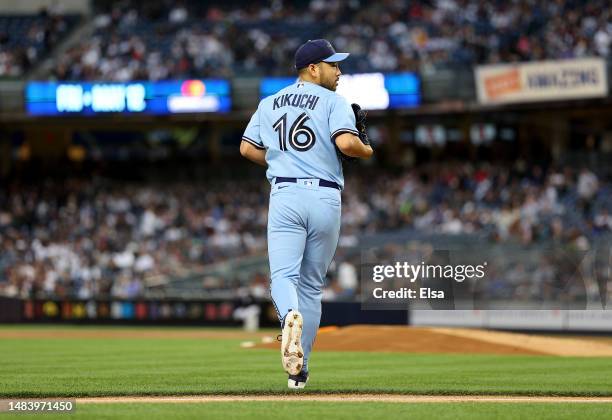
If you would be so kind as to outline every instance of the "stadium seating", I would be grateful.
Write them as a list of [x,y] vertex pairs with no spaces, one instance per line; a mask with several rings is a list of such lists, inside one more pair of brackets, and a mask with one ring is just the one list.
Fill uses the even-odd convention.
[[77,15],[52,15],[45,11],[41,11],[38,15],[0,15],[0,77],[20,77],[43,57],[51,51],[76,25],[81,17]]
[[510,62],[592,56],[609,56],[612,39],[612,19],[607,2],[603,0],[589,1],[527,2],[481,2],[470,0],[451,0],[432,2],[403,0],[384,7],[375,2],[361,4],[349,1],[327,2],[273,2],[271,6],[239,1],[229,3],[223,8],[202,3],[179,4],[172,8],[164,8],[160,2],[123,2],[108,6],[106,2],[99,2],[94,36],[75,45],[57,64],[52,76],[61,79],[96,79],[125,80],[130,78],[153,79],[192,77],[263,75],[291,75],[293,54],[297,46],[307,39],[326,37],[340,50],[352,52],[353,58],[342,64],[344,72],[422,70],[471,66],[478,63]]

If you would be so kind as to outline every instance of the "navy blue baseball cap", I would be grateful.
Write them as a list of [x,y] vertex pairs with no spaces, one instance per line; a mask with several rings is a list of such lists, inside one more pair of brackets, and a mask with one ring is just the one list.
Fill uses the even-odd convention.
[[315,64],[322,61],[330,63],[342,61],[348,57],[350,53],[337,53],[329,41],[322,39],[318,39],[316,40],[309,40],[298,48],[295,54],[295,67],[297,70],[306,67],[310,64]]

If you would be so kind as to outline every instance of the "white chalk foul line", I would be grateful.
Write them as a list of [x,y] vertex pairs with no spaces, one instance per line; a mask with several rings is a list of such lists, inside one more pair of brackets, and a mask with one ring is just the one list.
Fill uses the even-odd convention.
[[472,402],[527,403],[612,403],[612,397],[573,397],[551,396],[501,396],[457,395],[453,396],[435,395],[362,394],[327,394],[323,395],[309,394],[302,395],[208,395],[186,396],[125,396],[76,398],[77,404],[102,403],[197,403],[220,402],[245,402],[266,401],[270,402],[291,401],[350,402],[378,402],[401,403],[445,403]]

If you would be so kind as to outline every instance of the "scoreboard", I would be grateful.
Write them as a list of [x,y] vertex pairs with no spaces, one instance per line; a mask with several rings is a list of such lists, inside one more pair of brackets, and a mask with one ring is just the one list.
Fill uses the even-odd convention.
[[143,81],[136,81],[124,83],[118,82],[31,82],[26,85],[25,92],[26,112],[30,115],[50,116],[71,115],[92,115],[113,113],[163,115],[181,113],[228,112],[231,108],[230,83],[226,80],[218,79],[149,82]]
[[[416,107],[421,104],[420,79],[415,73],[368,73],[341,75],[336,92],[346,98],[349,103],[359,103],[364,110],[380,110]],[[263,78],[260,85],[260,99],[275,94],[285,87],[295,83],[296,77],[279,77],[275,78]]]

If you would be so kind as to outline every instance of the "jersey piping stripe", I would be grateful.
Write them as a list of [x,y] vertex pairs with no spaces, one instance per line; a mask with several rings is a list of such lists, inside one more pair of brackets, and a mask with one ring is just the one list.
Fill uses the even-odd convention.
[[357,136],[359,136],[359,132],[356,131],[351,129],[346,128],[342,128],[337,130],[332,133],[331,138],[334,139],[339,135],[343,133],[348,133],[353,134]]
[[260,144],[251,139],[247,137],[243,136],[242,139],[242,140],[246,141],[254,146],[259,149],[264,149],[266,148],[262,145],[264,144]]

